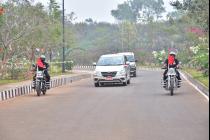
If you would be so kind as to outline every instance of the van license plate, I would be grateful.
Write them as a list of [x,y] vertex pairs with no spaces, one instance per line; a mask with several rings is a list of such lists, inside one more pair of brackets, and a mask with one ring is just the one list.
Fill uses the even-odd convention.
[[105,79],[109,81],[112,80],[114,79],[111,77],[108,77]]

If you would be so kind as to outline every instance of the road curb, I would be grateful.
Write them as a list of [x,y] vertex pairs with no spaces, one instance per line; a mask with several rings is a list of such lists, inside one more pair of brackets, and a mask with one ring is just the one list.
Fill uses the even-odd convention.
[[157,67],[150,67],[152,68],[148,67],[143,67],[139,66],[138,68],[137,66],[138,70],[146,70],[157,71],[161,71],[161,68]]
[[207,96],[209,99],[209,89],[207,87],[197,80],[194,79],[191,75],[184,71],[181,71],[182,76],[184,77],[192,83],[196,89],[200,90],[200,92],[201,92]]
[[95,66],[88,66],[90,65],[85,66],[75,65],[73,68],[73,70],[84,70],[93,71],[95,68]]
[[[3,101],[8,99],[15,98],[15,97],[29,94],[35,92],[31,87],[31,83],[29,84],[23,85],[13,88],[6,90],[0,92],[0,101]],[[53,88],[69,84],[70,83],[81,80],[81,79],[90,78],[91,76],[91,74],[81,74],[81,75],[65,77],[57,78],[52,79],[50,84],[51,88]]]

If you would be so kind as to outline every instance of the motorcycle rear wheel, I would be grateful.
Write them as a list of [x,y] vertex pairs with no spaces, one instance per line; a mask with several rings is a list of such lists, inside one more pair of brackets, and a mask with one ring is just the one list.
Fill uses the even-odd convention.
[[42,95],[46,95],[46,90],[45,90],[41,92],[44,94]]

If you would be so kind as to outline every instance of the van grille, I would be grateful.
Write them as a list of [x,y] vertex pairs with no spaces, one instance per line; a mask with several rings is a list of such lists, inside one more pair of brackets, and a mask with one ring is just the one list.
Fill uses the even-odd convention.
[[117,73],[118,72],[101,72],[102,76],[105,77],[111,77],[109,76],[114,77],[115,77]]

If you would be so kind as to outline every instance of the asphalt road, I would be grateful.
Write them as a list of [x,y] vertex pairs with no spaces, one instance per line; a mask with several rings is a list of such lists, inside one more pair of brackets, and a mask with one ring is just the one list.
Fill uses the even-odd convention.
[[209,140],[209,102],[185,81],[183,81],[182,87],[176,91],[174,96],[170,96],[168,92],[161,88],[160,84],[161,72],[155,71],[138,71],[138,77],[131,79],[131,84],[126,87],[122,86],[108,86],[96,88],[93,85],[92,79],[87,79],[65,86],[53,89],[48,92],[46,96],[38,97],[34,94],[29,95],[2,102],[0,104],[0,140]]

